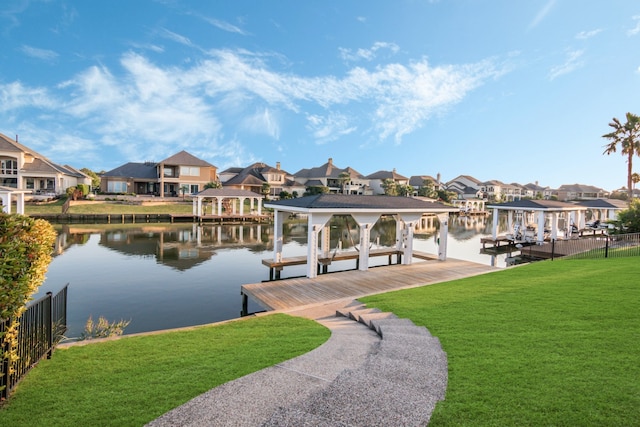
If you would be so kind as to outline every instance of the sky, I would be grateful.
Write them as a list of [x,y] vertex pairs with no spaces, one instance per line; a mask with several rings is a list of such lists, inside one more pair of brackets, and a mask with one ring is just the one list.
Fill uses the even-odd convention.
[[620,152],[603,155],[610,120],[640,113],[640,4],[635,0],[590,1],[576,0],[269,0],[111,0],[107,1],[57,0],[3,0],[0,4],[0,131],[57,163],[104,172],[128,162],[158,161],[184,150],[215,165],[219,171],[260,161],[292,173],[324,164],[330,157],[338,168],[352,167],[365,176],[381,170],[396,170],[399,174],[440,176],[444,183],[462,174],[481,179],[556,188],[564,184],[593,185],[610,191],[626,186],[627,164]]

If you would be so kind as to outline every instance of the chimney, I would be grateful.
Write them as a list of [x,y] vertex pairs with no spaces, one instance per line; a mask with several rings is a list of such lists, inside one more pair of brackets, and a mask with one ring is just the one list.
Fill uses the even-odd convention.
[[437,176],[437,183],[439,186],[441,179],[441,175],[438,171]]
[[276,169],[279,170],[281,169],[281,164],[280,162],[276,162]]

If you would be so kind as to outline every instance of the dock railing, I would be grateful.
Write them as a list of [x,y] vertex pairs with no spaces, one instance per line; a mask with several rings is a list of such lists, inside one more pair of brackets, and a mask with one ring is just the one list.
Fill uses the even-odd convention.
[[[27,373],[44,357],[50,358],[55,347],[62,339],[67,329],[67,284],[55,295],[49,292],[41,298],[29,304],[24,313],[17,319],[11,319],[0,320],[0,336],[3,336],[8,327],[14,322],[18,322],[18,333],[17,358],[11,363],[8,358],[0,358],[0,402],[8,397],[12,390]],[[4,355],[10,350],[5,342],[0,342],[0,354]]]

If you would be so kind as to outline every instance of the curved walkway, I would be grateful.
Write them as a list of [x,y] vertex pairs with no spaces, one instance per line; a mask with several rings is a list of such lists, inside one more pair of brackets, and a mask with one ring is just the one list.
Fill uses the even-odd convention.
[[437,401],[444,399],[447,381],[447,360],[438,339],[431,336],[426,328],[415,326],[409,319],[399,319],[391,313],[384,313],[366,308],[356,301],[345,300],[337,302],[288,311],[293,315],[314,319],[331,330],[331,336],[327,342],[309,353],[224,384],[197,397],[148,424],[153,427],[176,426],[237,426],[241,427],[268,426],[423,426],[427,424]]

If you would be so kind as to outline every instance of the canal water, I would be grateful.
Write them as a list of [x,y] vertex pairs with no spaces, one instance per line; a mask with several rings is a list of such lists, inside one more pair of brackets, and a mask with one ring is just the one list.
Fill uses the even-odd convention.
[[[240,285],[269,280],[269,271],[260,261],[273,257],[273,229],[271,225],[151,224],[57,225],[58,239],[55,256],[49,267],[45,281],[35,298],[49,291],[56,292],[68,282],[68,338],[80,336],[89,317],[96,321],[101,316],[110,321],[129,320],[125,334],[203,324],[237,318],[241,313]],[[466,217],[452,216],[449,224],[448,257],[501,267],[506,267],[505,255],[489,255],[481,253],[480,237],[491,235],[491,216]],[[306,219],[300,218],[287,221],[284,228],[283,257],[306,255]],[[356,225],[350,217],[338,217],[331,222],[331,251],[349,250],[358,239]],[[371,248],[393,247],[395,242],[395,220],[379,220],[371,234]],[[415,233],[414,250],[437,254],[438,224],[436,220]],[[282,278],[305,276],[305,265],[284,268]],[[331,264],[329,272],[355,268],[355,261],[344,261]],[[371,258],[370,266],[382,265],[387,262],[386,257]],[[254,312],[263,309],[250,299],[248,310]]]

